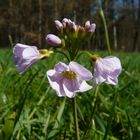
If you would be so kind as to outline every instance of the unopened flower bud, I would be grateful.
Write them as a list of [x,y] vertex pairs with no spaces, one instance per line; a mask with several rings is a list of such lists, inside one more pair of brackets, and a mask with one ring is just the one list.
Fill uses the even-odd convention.
[[90,21],[86,21],[85,23],[85,27],[87,30],[90,26]]
[[62,21],[63,26],[65,29],[65,27],[70,25],[72,21],[70,19],[64,18]]
[[75,23],[74,22],[70,22],[69,24],[69,28],[75,31],[77,30],[77,27]]
[[90,21],[86,21],[85,24],[85,29],[87,32],[91,32],[91,33],[95,32],[96,24],[94,23],[90,24]]
[[57,46],[61,44],[61,39],[57,36],[52,34],[48,34],[46,38],[46,40],[48,44],[53,46]]
[[60,30],[64,27],[63,26],[62,23],[58,20],[56,20],[54,21],[57,29]]
[[94,24],[91,24],[89,30],[88,31],[93,33],[94,31],[95,33],[96,24],[92,23]]

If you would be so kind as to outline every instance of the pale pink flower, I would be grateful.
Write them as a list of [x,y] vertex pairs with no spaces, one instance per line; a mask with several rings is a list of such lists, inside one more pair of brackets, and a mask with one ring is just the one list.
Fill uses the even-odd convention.
[[47,76],[50,84],[52,88],[56,91],[57,95],[61,97],[62,96],[66,96],[70,98],[74,97],[76,94],[76,92],[84,92],[92,88],[92,87],[87,84],[86,81],[89,81],[92,77],[92,75],[90,71],[89,71],[85,68],[79,64],[73,61],[68,64],[70,65],[66,65],[65,63],[60,62],[56,64],[53,70],[51,70],[47,71]]
[[117,57],[111,56],[103,58],[98,58],[95,63],[94,72],[94,80],[93,85],[95,86],[104,82],[108,84],[117,85],[118,81],[118,77],[120,74],[122,70],[121,64],[120,60]]
[[31,46],[18,43],[17,43],[14,48],[13,50],[14,56],[14,62],[16,65],[17,71],[20,73],[22,73],[27,69],[33,64],[38,61],[44,57],[48,57],[52,52],[53,51],[44,50],[46,49],[40,50],[38,50],[36,46]]

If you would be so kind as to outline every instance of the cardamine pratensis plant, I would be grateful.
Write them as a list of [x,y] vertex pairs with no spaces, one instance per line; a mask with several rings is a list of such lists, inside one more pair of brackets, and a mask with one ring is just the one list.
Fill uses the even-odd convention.
[[[94,71],[93,74],[87,69],[77,62],[76,63],[76,59],[80,51],[82,44],[92,37],[95,31],[96,26],[95,23],[90,23],[90,21],[86,21],[84,26],[77,25],[77,24],[69,19],[65,18],[64,18],[61,23],[59,20],[55,20],[55,24],[58,31],[59,35],[57,36],[53,34],[49,34],[46,36],[46,40],[49,45],[55,46],[59,46],[59,50],[56,49],[55,51],[45,49],[38,50],[36,46],[32,46],[20,44],[20,43],[16,44],[13,50],[14,56],[14,61],[16,65],[17,71],[22,74],[24,72],[33,64],[39,61],[43,58],[48,57],[53,53],[56,51],[62,53],[67,58],[68,62],[68,64],[64,64],[66,63],[59,61],[56,65],[55,63],[54,69],[49,70],[46,72],[48,79],[49,82],[51,86],[56,92],[56,94],[60,97],[65,96],[69,98],[73,98],[74,108],[74,116],[76,132],[76,138],[79,139],[79,134],[77,117],[76,102],[76,93],[79,93],[87,91],[99,84],[104,83],[108,84],[117,85],[118,81],[118,77],[121,72],[122,69],[120,59],[114,56],[108,56],[104,58],[102,58],[98,55],[85,52],[85,54],[89,56],[91,61],[93,62]],[[86,81],[93,80],[93,84],[89,85]],[[65,49],[65,51],[62,50]]]

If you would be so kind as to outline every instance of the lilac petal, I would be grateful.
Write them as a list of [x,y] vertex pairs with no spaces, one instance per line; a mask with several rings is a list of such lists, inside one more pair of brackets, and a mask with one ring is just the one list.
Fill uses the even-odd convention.
[[27,57],[33,56],[39,54],[39,52],[36,46],[31,46],[18,43],[17,43],[14,48],[13,51],[14,55],[21,57],[22,55],[23,57],[26,56],[24,57],[29,56]]
[[66,96],[64,91],[62,83],[62,79],[58,80],[57,81],[57,82],[53,80],[52,81],[52,76],[53,78],[55,74],[55,70],[48,70],[50,71],[46,71],[48,72],[46,73],[50,84],[51,86],[56,92],[59,97]]
[[36,46],[31,46],[18,43],[17,43],[14,48],[13,50],[14,56],[14,61],[16,65],[17,70],[21,73],[22,73],[34,63],[38,61],[39,59],[40,61],[39,51],[38,51]]
[[21,57],[24,50],[25,49],[29,47],[28,45],[24,45],[24,44],[17,43],[13,49],[14,56],[15,55]]
[[56,64],[54,69],[58,72],[62,72],[68,70],[69,69],[67,65],[65,63],[61,62],[60,62]]
[[63,80],[62,74],[57,72],[55,72],[54,75],[48,77],[52,80],[50,81],[54,81],[58,83]]
[[63,82],[63,83],[68,90],[72,92],[75,92],[79,90],[80,84],[77,80],[64,79]]
[[121,72],[122,69],[120,60],[117,57],[111,56],[107,57],[106,57],[102,59],[98,59],[95,64],[94,73],[94,81],[93,85],[96,85],[104,82],[108,84],[111,84],[116,85],[118,83],[118,79],[117,78]]
[[80,88],[79,92],[85,92],[91,89],[93,87],[89,85],[84,81],[83,81],[80,86]]
[[17,71],[21,74],[26,70],[33,64],[38,61],[38,59],[34,59],[31,61],[27,61],[23,60],[26,62],[23,62],[23,61],[17,64],[16,67]]
[[38,50],[37,51],[37,47],[33,46],[32,46],[28,48],[27,48],[24,50],[22,55],[24,59],[28,58],[27,59],[31,57],[39,57],[39,53],[40,54]]
[[106,81],[106,79],[101,76],[96,77],[94,79],[93,86],[95,86]]
[[92,79],[92,73],[81,65],[76,62],[72,62],[74,61],[70,62],[69,66],[71,71],[74,71],[78,76],[80,80],[86,80],[87,81]]
[[118,79],[116,78],[108,77],[106,81],[104,82],[108,84],[117,85],[118,83]]
[[67,89],[67,88],[63,83],[63,88],[65,92],[65,95],[70,98],[74,97],[76,94],[76,93],[71,91]]
[[121,62],[120,61],[117,57],[111,56],[108,57],[106,57],[103,59],[102,60],[103,65],[105,65],[105,69],[109,71],[119,70],[119,75],[122,69],[121,66]]

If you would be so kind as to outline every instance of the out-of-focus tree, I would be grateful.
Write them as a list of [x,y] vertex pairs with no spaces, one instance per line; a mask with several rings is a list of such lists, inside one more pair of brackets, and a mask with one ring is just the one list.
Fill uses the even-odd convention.
[[26,43],[32,45],[44,46],[45,36],[48,33],[53,30],[54,34],[57,30],[54,27],[54,20],[56,19],[61,20],[66,17],[76,21],[78,25],[79,24],[84,25],[85,21],[89,20],[96,23],[96,32],[90,42],[88,49],[92,49],[93,46],[98,49],[106,49],[105,37],[103,25],[102,21],[99,15],[100,4],[101,4],[104,12],[107,24],[108,32],[109,32],[110,42],[112,49],[120,50],[125,49],[123,50],[135,51],[139,49],[140,39],[139,31],[140,29],[140,0],[86,0],[88,1],[82,0],[35,0],[37,1],[31,0],[21,0],[23,1],[15,0],[0,0],[0,40],[1,46],[9,45],[9,36],[13,41],[15,43],[19,42]]

